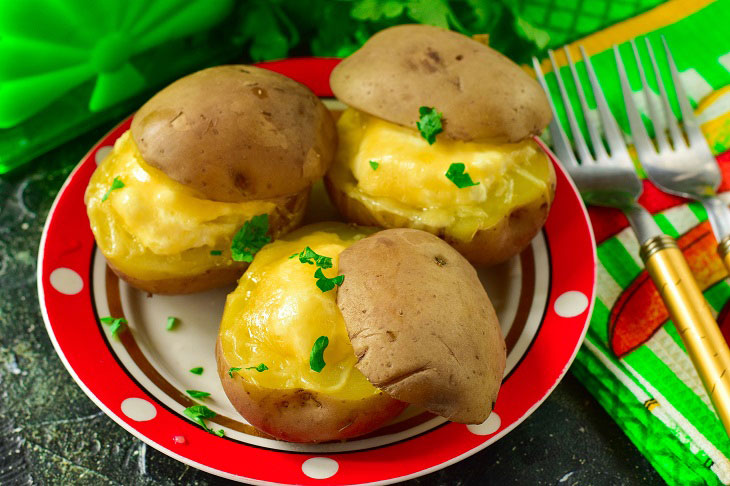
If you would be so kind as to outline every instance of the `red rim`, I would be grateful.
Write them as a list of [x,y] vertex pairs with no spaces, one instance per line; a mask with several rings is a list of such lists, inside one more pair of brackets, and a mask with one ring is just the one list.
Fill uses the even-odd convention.
[[[558,175],[556,196],[545,230],[551,266],[550,287],[545,316],[528,352],[502,385],[495,410],[502,423],[491,435],[475,435],[464,425],[451,423],[404,441],[370,450],[317,455],[269,450],[219,438],[204,431],[182,417],[162,407],[131,379],[116,361],[99,330],[92,300],[89,267],[94,249],[94,239],[90,230],[83,199],[87,183],[96,166],[95,155],[99,148],[111,145],[130,126],[131,117],[104,137],[82,160],[59,193],[49,214],[39,250],[38,287],[41,306],[49,334],[59,355],[74,378],[91,399],[124,428],[157,449],[195,467],[224,477],[256,483],[321,484],[322,480],[310,478],[302,470],[302,463],[313,457],[327,457],[335,460],[339,467],[326,483],[353,484],[396,481],[440,469],[482,449],[517,426],[546,398],[566,372],[582,341],[592,309],[595,289],[595,245],[585,209],[572,183],[550,153]],[[337,59],[293,59],[262,65],[308,84],[319,95],[330,95],[327,79]],[[148,398],[157,409],[154,420],[135,422],[121,412],[122,401],[131,397]],[[80,277],[83,288],[73,295],[61,293],[51,283],[51,273],[60,268],[70,269]],[[578,315],[567,317],[558,315],[555,304],[557,298],[576,291],[587,298],[587,307]],[[172,437],[179,433],[187,438],[186,444],[176,444]]]

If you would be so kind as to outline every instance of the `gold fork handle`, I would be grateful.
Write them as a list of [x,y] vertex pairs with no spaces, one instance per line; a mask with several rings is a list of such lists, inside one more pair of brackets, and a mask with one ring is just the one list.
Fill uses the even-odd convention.
[[723,261],[727,271],[730,275],[730,234],[724,238],[722,240],[718,245],[717,250],[719,255]]
[[726,431],[730,437],[730,350],[685,260],[674,239],[666,235],[660,235],[649,240],[641,246],[640,253],[648,272],[659,291],[691,359]]

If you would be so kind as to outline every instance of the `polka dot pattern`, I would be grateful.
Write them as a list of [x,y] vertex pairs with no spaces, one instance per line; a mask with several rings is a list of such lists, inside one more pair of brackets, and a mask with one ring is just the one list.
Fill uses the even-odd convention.
[[121,405],[121,410],[124,415],[133,420],[138,422],[149,421],[156,417],[157,413],[157,410],[153,404],[146,400],[140,398],[132,397],[124,400]]
[[339,465],[334,459],[323,457],[315,457],[307,460],[302,464],[302,472],[307,476],[314,479],[327,479],[335,475],[339,469]]
[[496,412],[492,412],[484,422],[480,424],[473,424],[467,425],[467,429],[473,434],[481,436],[490,435],[498,431],[501,425],[501,418]]
[[75,295],[82,291],[84,285],[81,276],[75,271],[71,269],[63,267],[61,267],[51,272],[49,278],[51,286],[57,291],[66,295]]
[[585,294],[578,291],[568,291],[559,296],[554,303],[554,311],[561,317],[569,318],[571,317],[575,317],[581,314],[587,309],[589,302]]

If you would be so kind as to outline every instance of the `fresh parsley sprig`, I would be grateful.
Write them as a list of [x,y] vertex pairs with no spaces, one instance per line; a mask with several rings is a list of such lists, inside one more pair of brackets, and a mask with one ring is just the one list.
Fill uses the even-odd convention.
[[481,184],[478,182],[473,182],[470,175],[465,172],[465,164],[461,163],[452,163],[446,173],[445,176],[455,184],[458,188],[462,188],[474,186]]
[[108,198],[112,191],[120,189],[126,186],[125,185],[124,183],[119,177],[115,177],[113,180],[111,187],[109,189],[104,195],[100,201],[105,202]]
[[374,171],[378,169],[379,165],[380,165],[379,162],[372,160],[370,160],[369,163],[370,166]]
[[323,292],[326,292],[333,289],[336,286],[340,286],[344,281],[344,275],[339,275],[335,277],[331,278],[326,277],[320,267],[315,272],[314,277],[317,279],[316,284],[319,289]]
[[263,363],[259,364],[260,365],[244,368],[247,370],[256,370],[257,372],[261,372],[265,371],[269,369],[267,365]]
[[194,422],[201,426],[203,429],[220,437],[224,436],[224,431],[220,429],[216,431],[208,427],[205,420],[216,418],[217,414],[204,405],[194,405],[196,406],[189,407],[184,410],[184,414]]
[[169,331],[174,329],[176,326],[179,320],[178,318],[172,316],[168,316],[166,325],[166,329]]
[[436,142],[436,135],[443,131],[442,120],[443,114],[437,111],[434,107],[421,106],[419,109],[419,113],[420,117],[417,126],[423,138],[431,145]]
[[231,246],[231,255],[233,260],[237,261],[252,262],[254,255],[265,245],[272,240],[267,234],[269,227],[268,214],[262,214],[253,217],[243,225],[233,238]]
[[202,374],[204,370],[203,367],[195,367],[189,370],[189,372],[193,374],[199,375],[203,375]]
[[324,368],[326,364],[324,360],[323,354],[329,343],[329,340],[327,336],[320,336],[314,343],[310,353],[310,369],[314,371],[319,373]]
[[110,330],[113,337],[118,337],[119,332],[123,331],[123,325],[128,323],[125,318],[117,318],[109,316],[100,318],[100,321],[105,324],[110,325]]
[[323,272],[324,269],[332,268],[332,258],[317,254],[310,247],[306,247],[305,249],[298,253],[292,255],[288,258],[291,259],[298,257],[300,262],[312,265],[316,265],[317,268],[314,274],[317,286],[322,292],[326,292],[335,288],[335,286],[340,286],[344,281],[344,275],[339,275],[335,277],[331,278],[326,277]]
[[210,393],[197,390],[186,390],[186,393],[195,399],[204,399],[210,396]]

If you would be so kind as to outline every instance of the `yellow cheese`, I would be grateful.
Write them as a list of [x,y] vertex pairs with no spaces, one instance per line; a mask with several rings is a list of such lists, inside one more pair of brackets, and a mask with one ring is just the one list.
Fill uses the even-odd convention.
[[[276,206],[273,201],[255,201],[240,203],[227,203],[208,200],[194,190],[175,181],[144,162],[129,132],[125,132],[116,142],[113,150],[104,160],[91,177],[85,197],[90,224],[98,245],[106,258],[122,272],[138,278],[150,280],[198,274],[208,269],[231,264],[229,248],[232,237],[243,224],[255,215],[272,212]],[[115,177],[123,181],[124,187],[109,192],[107,200],[101,201],[109,190]],[[224,251],[220,256],[210,255],[211,249]]]
[[[416,130],[393,124],[348,107],[338,121],[339,145],[335,164],[330,175],[338,187],[373,211],[387,211],[409,219],[413,227],[437,232],[441,231],[463,241],[469,241],[478,230],[491,227],[516,208],[540,197],[549,192],[550,160],[532,139],[512,144],[494,144],[456,141],[438,137],[435,144],[429,145]],[[452,163],[465,163],[465,171],[478,185],[461,189],[445,176]],[[371,167],[370,161],[378,162],[377,170]]]
[[[354,367],[356,359],[342,316],[336,302],[337,289],[323,292],[316,286],[315,267],[290,256],[308,246],[317,253],[332,258],[333,267],[323,271],[328,278],[338,275],[338,255],[347,247],[368,234],[340,223],[324,223],[302,229],[272,243],[260,250],[240,281],[236,290],[228,296],[220,330],[221,349],[230,366],[245,368],[238,373],[248,382],[267,388],[282,389],[301,388],[351,400],[368,397],[380,392]],[[309,360],[312,347],[319,336],[328,336],[329,344],[324,353],[325,367],[319,372],[311,371]],[[268,367],[268,371],[244,370],[262,363]]]

